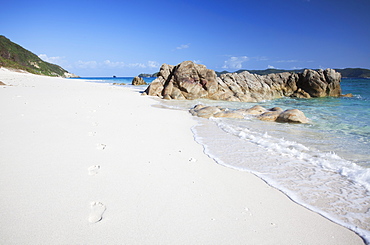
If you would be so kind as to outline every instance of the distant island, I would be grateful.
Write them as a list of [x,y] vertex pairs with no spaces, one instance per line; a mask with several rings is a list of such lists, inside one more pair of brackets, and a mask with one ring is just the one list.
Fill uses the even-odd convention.
[[[340,73],[343,78],[370,78],[370,71],[369,69],[357,68],[346,68],[344,69],[333,69],[336,71]],[[244,71],[247,71],[252,74],[263,75],[279,73],[288,72],[298,73],[302,73],[305,69],[290,70],[279,69],[275,69],[255,70],[249,70],[243,69],[233,72],[234,73],[240,73]],[[219,76],[222,74],[231,73],[227,71],[223,71],[221,72],[216,72],[217,76]],[[316,71],[318,70],[317,68]]]
[[[282,69],[274,69],[256,70],[252,70],[243,69],[233,72],[225,71],[217,72],[216,70],[216,74],[218,77],[223,74],[230,73],[240,73],[244,71],[247,71],[252,74],[263,75],[281,73],[285,72],[302,73],[305,69],[286,70]],[[343,78],[370,78],[370,71],[369,69],[359,68],[347,68],[343,69],[333,69],[340,73]],[[157,73],[149,74],[144,73],[137,75],[140,77],[158,77],[159,72],[155,72]],[[319,69],[313,69],[317,71]]]
[[138,77],[146,77],[144,78],[158,77],[159,72],[157,72],[153,74],[149,74],[143,73],[138,75]]
[[11,41],[3,35],[0,35],[0,66],[19,70],[23,70],[34,74],[50,76],[59,77],[78,77],[70,72],[57,65],[46,62],[41,59],[33,53],[25,49],[19,45]]

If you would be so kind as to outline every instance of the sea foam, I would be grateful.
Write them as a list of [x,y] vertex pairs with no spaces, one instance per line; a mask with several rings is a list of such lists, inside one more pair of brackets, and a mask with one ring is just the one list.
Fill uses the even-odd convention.
[[289,140],[272,136],[267,132],[257,132],[247,127],[243,122],[244,127],[240,127],[236,120],[214,118],[209,120],[197,118],[199,124],[193,128],[196,141],[204,146],[205,153],[222,165],[244,171],[249,171],[263,179],[269,184],[283,192],[296,202],[310,209],[323,215],[333,221],[353,230],[370,241],[370,224],[367,219],[370,215],[370,200],[368,188],[369,174],[369,169],[361,167],[342,158],[332,152],[321,152],[299,143]]

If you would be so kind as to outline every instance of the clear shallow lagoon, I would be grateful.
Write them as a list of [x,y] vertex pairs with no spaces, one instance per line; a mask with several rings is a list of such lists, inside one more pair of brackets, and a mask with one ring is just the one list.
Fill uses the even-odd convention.
[[[217,105],[228,108],[249,108],[257,104],[269,108],[278,106],[284,109],[300,108],[310,120],[310,124],[291,124],[260,121],[252,116],[244,119],[208,119],[195,118],[199,124],[192,129],[196,141],[204,146],[206,154],[215,159],[219,164],[245,171],[250,171],[263,179],[268,183],[284,192],[293,200],[324,216],[357,232],[369,242],[370,236],[370,79],[342,79],[342,94],[352,93],[355,97],[304,99],[285,98],[257,103],[246,103],[203,100],[187,101],[160,101],[164,106],[174,109],[188,110],[196,104]],[[100,78],[99,82],[112,83],[119,83],[118,79],[127,84],[131,84],[132,78],[115,78],[104,79]]]

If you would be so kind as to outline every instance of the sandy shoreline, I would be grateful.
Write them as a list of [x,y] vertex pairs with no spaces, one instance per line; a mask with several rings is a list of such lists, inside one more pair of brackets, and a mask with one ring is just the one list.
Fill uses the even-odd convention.
[[183,111],[169,110],[153,107],[157,102],[128,88],[64,79],[17,73],[0,68],[0,81],[13,86],[0,86],[0,99],[2,106],[0,110],[0,167],[0,204],[2,208],[0,244],[363,244],[361,238],[351,231],[328,220],[294,203],[281,193],[253,175],[245,172],[241,172],[218,165],[204,154],[202,147],[194,141],[191,128],[195,123],[191,115]]

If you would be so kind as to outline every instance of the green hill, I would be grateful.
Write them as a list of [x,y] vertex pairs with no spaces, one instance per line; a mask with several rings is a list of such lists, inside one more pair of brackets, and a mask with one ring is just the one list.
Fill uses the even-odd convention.
[[36,74],[49,76],[64,77],[74,77],[76,76],[65,70],[61,67],[57,65],[46,62],[42,60],[36,55],[17,44],[11,41],[4,36],[0,35],[0,66],[17,69],[24,70],[31,73]]
[[357,68],[347,68],[343,69],[335,69],[342,74],[342,77],[346,77],[349,78],[353,77],[360,78],[370,78],[370,71],[369,69]]
[[[341,73],[342,77],[349,78],[370,78],[370,71],[369,69],[355,68],[347,68],[343,69],[334,69],[338,72]],[[247,71],[253,74],[264,75],[275,73],[292,72],[296,73],[300,73],[304,71],[304,69],[296,70],[292,70],[272,69],[268,69],[264,70],[240,70],[233,72],[236,73],[240,73],[244,71]],[[218,76],[222,74],[228,73],[230,72],[224,71],[220,72],[215,72]]]

